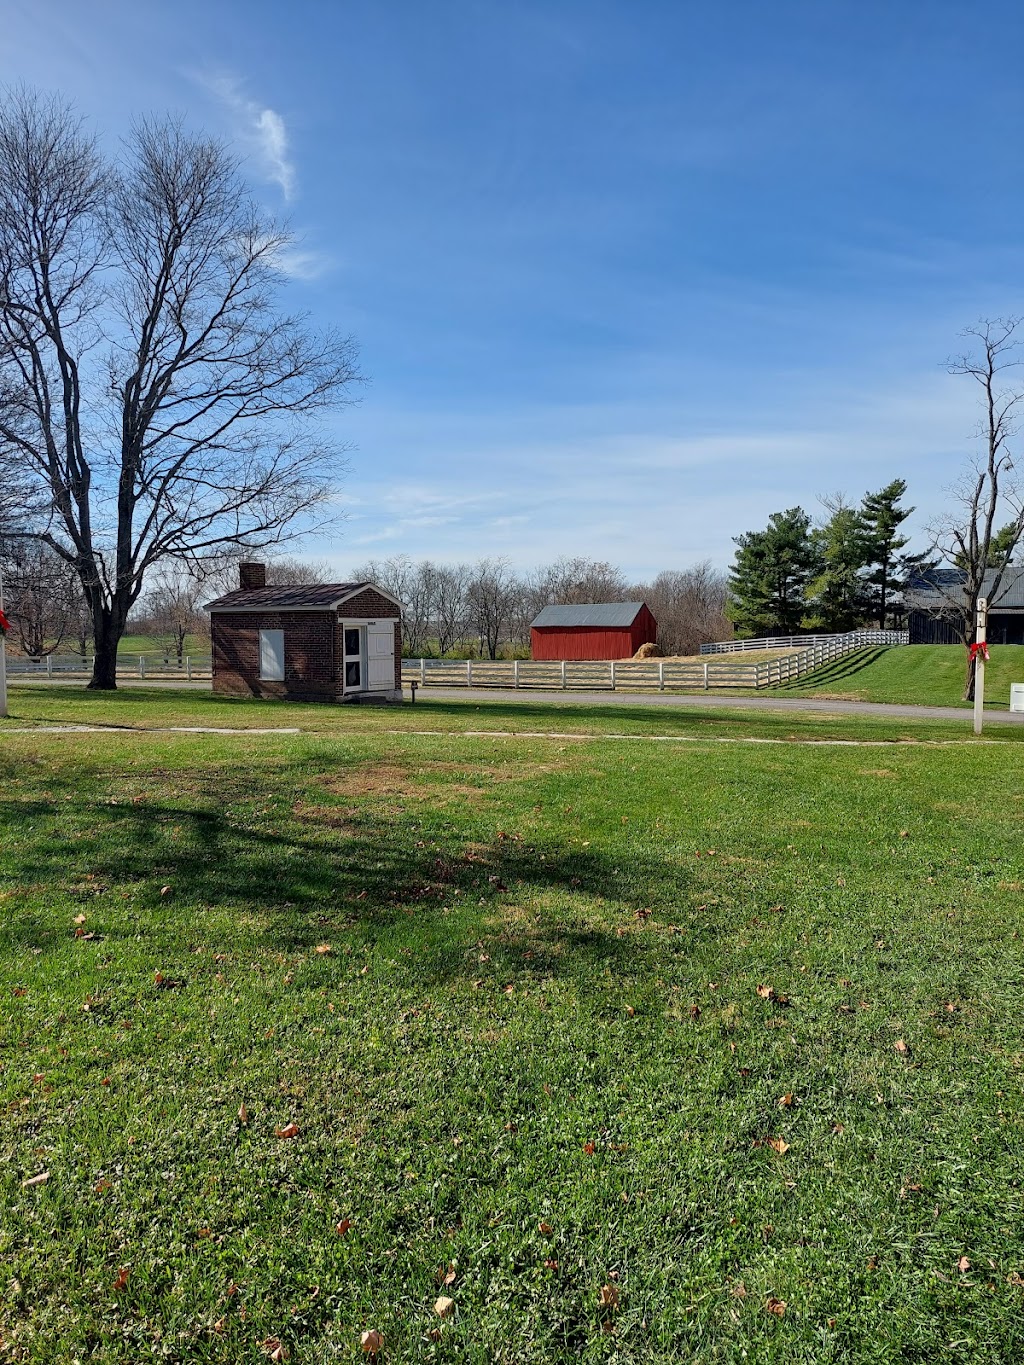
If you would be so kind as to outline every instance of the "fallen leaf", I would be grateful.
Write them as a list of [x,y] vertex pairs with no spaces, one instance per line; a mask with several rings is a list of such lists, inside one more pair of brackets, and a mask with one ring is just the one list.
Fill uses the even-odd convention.
[[226,1324],[226,1320],[222,1318],[214,1322],[212,1326],[212,1330],[217,1333],[220,1334],[224,1332]]
[[780,1318],[784,1316],[787,1306],[786,1301],[781,1300],[773,1296],[768,1296],[765,1306],[767,1311]]
[[22,1187],[27,1188],[41,1185],[45,1183],[49,1180],[50,1174],[48,1171],[44,1171],[32,1177],[27,1179],[22,1182]]
[[289,1354],[287,1349],[279,1339],[275,1338],[267,1338],[261,1344],[261,1349],[269,1356],[272,1361],[282,1362],[287,1360]]
[[878,1254],[874,1254],[869,1257],[866,1263],[866,1268],[869,1270],[875,1270],[878,1266]]
[[457,1271],[454,1263],[439,1266],[435,1274],[435,1283],[439,1286],[448,1286],[454,1283],[457,1277]]
[[560,1268],[557,1259],[551,1258],[544,1261],[544,1268],[549,1270],[556,1271]]
[[453,1313],[455,1308],[455,1304],[453,1299],[447,1296],[442,1295],[435,1300],[434,1310],[438,1317],[443,1319],[450,1317]]
[[161,887],[160,894],[163,898],[173,893],[170,885],[165,885]]
[[911,1051],[907,1043],[903,1039],[898,1039],[894,1044],[894,1049],[901,1058],[908,1060],[911,1055]]
[[769,985],[762,984],[757,986],[756,992],[759,997],[766,999],[771,999],[774,993],[773,988]]
[[329,943],[323,943],[316,946],[315,951],[317,954],[324,955],[330,955],[333,951],[333,946]]
[[336,1231],[338,1235],[345,1236],[353,1224],[350,1219],[346,1218],[338,1222],[336,1226]]
[[780,1097],[778,1101],[778,1107],[783,1109],[792,1107],[794,1103],[794,1095],[792,1092],[788,1092]]
[[971,1260],[965,1255],[959,1258],[956,1264],[957,1270],[961,1273],[966,1273],[971,1267]]
[[73,923],[77,925],[81,925],[85,923],[87,918],[84,913],[80,913],[73,918]]
[[636,1012],[635,1008],[631,1005],[625,1005],[625,1012],[627,1016],[631,1018],[635,1016]]
[[692,1019],[700,1018],[701,1012],[700,1006],[694,1003],[689,1008],[689,1014]]
[[602,1286],[600,1291],[599,1302],[602,1307],[614,1309],[618,1307],[620,1294],[618,1286],[609,1283]]
[[115,1280],[112,1286],[113,1291],[119,1291],[125,1288],[129,1277],[129,1268],[121,1267]]
[[286,1125],[275,1129],[275,1135],[279,1138],[291,1138],[295,1137],[299,1134],[300,1130],[296,1123],[291,1122]]
[[101,1178],[94,1187],[94,1192],[100,1194],[112,1188],[110,1181],[104,1178]]
[[376,1355],[383,1349],[384,1339],[382,1333],[375,1329],[370,1329],[362,1332],[360,1342],[362,1350],[367,1354]]
[[845,1125],[838,1121],[831,1124],[831,1132],[835,1135],[840,1135],[845,1132]]
[[199,1229],[198,1235],[200,1239],[210,1239],[212,1236],[212,1230],[208,1227],[204,1227]]
[[790,1149],[790,1145],[782,1137],[768,1138],[768,1144],[778,1155],[784,1155]]
[[248,1112],[244,1100],[239,1107],[237,1115],[238,1121],[243,1125],[247,1125],[249,1120]]
[[548,1223],[542,1220],[538,1225],[538,1232],[544,1236],[550,1236],[553,1232],[553,1227]]
[[595,1150],[595,1144],[591,1141],[589,1141],[583,1145],[583,1152],[587,1155],[593,1155]]

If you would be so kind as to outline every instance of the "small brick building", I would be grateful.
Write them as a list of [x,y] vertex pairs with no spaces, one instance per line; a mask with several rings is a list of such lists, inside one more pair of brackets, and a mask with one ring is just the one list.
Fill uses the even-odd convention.
[[547,606],[541,611],[531,624],[531,652],[533,660],[618,660],[631,658],[642,644],[657,641],[657,624],[646,604],[639,602]]
[[230,695],[327,702],[402,701],[400,603],[373,583],[359,582],[267,587],[265,565],[256,563],[240,564],[240,588],[205,605],[211,620],[213,692]]

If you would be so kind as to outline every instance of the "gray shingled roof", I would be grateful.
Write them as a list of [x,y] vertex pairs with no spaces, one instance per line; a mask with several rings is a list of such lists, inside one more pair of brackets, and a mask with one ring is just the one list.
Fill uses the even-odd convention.
[[[952,604],[957,598],[957,581],[963,582],[963,571],[939,569],[924,575],[912,583],[905,595],[906,606],[912,609],[916,606],[926,610],[944,600]],[[989,611],[1024,610],[1024,567],[1009,566],[1003,572],[1002,579],[995,597],[991,597],[991,585],[995,576],[995,570],[987,571],[984,578],[981,596],[989,598]]]
[[612,627],[625,628],[631,626],[644,605],[642,602],[554,605],[545,607],[531,624],[535,628],[554,627]]
[[334,609],[345,599],[358,590],[374,586],[365,582],[345,582],[309,585],[284,585],[245,590],[237,589],[204,605],[207,611],[281,609]]

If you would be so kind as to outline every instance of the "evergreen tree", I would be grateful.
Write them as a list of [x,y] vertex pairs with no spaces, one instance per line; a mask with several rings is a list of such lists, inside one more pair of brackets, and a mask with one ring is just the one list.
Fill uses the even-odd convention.
[[810,518],[802,508],[798,507],[771,516],[766,530],[747,533],[733,539],[738,547],[730,577],[730,615],[741,634],[753,636],[794,634],[800,628],[805,607],[804,590],[816,567],[814,546],[812,542]]
[[909,537],[900,535],[900,528],[915,509],[899,505],[907,490],[906,480],[895,479],[877,492],[865,494],[857,514],[864,576],[864,612],[867,619],[878,623],[878,629],[885,629],[889,618],[898,604],[898,594],[910,571],[920,562],[920,556],[905,556],[900,553],[909,542]]
[[865,565],[865,546],[860,516],[857,510],[839,500],[830,506],[832,514],[826,523],[810,533],[817,563],[815,575],[806,587],[807,613],[804,624],[814,629],[834,634],[854,630],[863,623],[865,610],[865,581],[861,573]]

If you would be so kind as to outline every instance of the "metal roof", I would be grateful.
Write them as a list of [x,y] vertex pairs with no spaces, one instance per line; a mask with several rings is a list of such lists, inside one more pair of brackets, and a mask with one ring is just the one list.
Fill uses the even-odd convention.
[[[367,582],[343,582],[322,584],[269,586],[257,589],[237,589],[206,604],[205,611],[251,611],[285,609],[302,610],[332,610],[359,591],[370,588],[382,593],[382,590]],[[381,594],[392,600],[390,594]]]
[[644,606],[642,602],[554,605],[545,607],[531,624],[534,628],[557,627],[612,627],[625,628],[631,626]]
[[[924,610],[943,600],[951,604],[958,600],[958,586],[964,582],[964,571],[952,569],[939,569],[930,571],[911,581],[905,596],[906,606],[920,605]],[[996,570],[987,570],[984,576],[981,596],[989,598],[989,611],[1024,610],[1024,568],[1011,565],[1004,570],[996,595],[992,598],[991,589]]]

